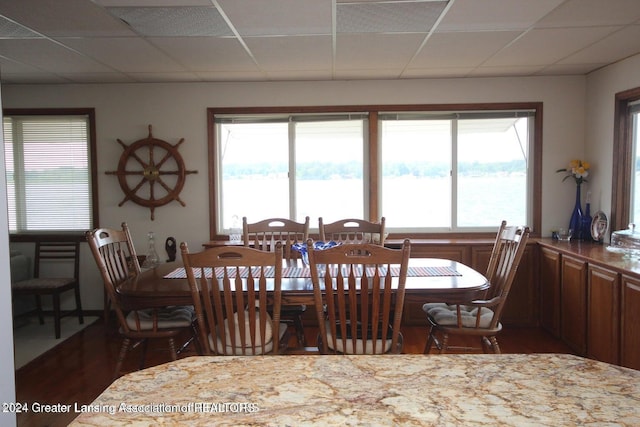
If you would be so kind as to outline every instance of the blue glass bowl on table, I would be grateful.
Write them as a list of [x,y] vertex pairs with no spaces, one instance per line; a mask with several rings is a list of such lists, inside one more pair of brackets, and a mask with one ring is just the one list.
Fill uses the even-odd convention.
[[[309,262],[306,243],[296,243],[291,246],[292,250],[295,250],[301,254],[301,258],[304,264],[308,266]],[[314,250],[323,250],[331,248],[337,246],[341,244],[340,242],[336,242],[332,240],[332,241],[325,242],[321,241],[317,241],[313,242]]]

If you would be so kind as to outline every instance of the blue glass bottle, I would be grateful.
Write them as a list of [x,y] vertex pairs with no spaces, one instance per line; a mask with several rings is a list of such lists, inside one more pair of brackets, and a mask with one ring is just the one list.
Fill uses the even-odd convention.
[[582,218],[581,232],[582,234],[582,240],[587,241],[592,241],[591,227],[593,218],[590,213],[590,192],[587,192],[585,208]]
[[578,240],[582,239],[582,223],[583,213],[581,207],[581,185],[577,183],[576,192],[576,199],[575,204],[570,220],[569,225],[569,229],[573,230],[573,238]]

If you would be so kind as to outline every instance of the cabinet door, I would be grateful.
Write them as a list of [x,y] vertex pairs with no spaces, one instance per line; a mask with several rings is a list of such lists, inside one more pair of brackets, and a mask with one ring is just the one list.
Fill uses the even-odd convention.
[[521,260],[501,316],[501,323],[516,326],[534,327],[538,325],[538,302],[536,283],[536,247],[527,246]]
[[561,267],[560,263],[561,257],[560,253],[554,250],[542,248],[540,254],[540,320],[541,326],[556,337],[560,337],[560,291]]
[[586,352],[586,296],[587,266],[586,262],[569,256],[563,255],[561,259],[561,338],[576,352],[583,356]]
[[622,309],[621,324],[621,365],[640,370],[640,279],[623,276],[622,281],[622,298],[621,305]]
[[589,265],[588,271],[587,310],[587,355],[598,360],[614,364],[619,364],[619,336],[620,314],[619,310],[620,280],[619,274],[613,271],[599,267]]

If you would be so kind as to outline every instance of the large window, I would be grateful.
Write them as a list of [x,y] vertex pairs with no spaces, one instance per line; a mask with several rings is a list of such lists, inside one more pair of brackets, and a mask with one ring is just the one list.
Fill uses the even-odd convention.
[[614,138],[614,161],[611,216],[610,230],[626,229],[629,223],[637,223],[640,219],[640,91],[640,87],[616,94]]
[[435,113],[385,113],[380,115],[382,157],[382,215],[386,217],[389,229],[446,231],[494,229],[502,220],[517,224],[529,224],[529,159],[532,155],[533,111],[505,111],[501,112],[467,112],[451,114]]
[[631,191],[631,196],[629,212],[629,223],[635,223],[640,220],[640,100],[631,103],[629,107],[631,128],[630,133],[632,150],[632,154],[630,157],[632,161],[631,171],[632,170],[630,187]]
[[36,111],[6,110],[3,123],[9,222],[9,232],[63,232],[84,231],[93,228],[96,214],[94,203],[92,156],[95,146],[93,135],[94,110]]
[[364,164],[363,159],[366,124],[366,114],[332,115],[313,114],[309,115],[227,116],[221,115],[216,118],[218,188],[220,199],[220,229],[228,231],[243,215],[253,222],[269,217],[291,218],[303,222],[306,216],[316,219],[321,215],[328,221],[349,217],[361,218],[364,213]]
[[243,215],[254,221],[270,217],[285,217],[300,221],[309,215],[314,230],[319,216],[328,221],[350,217],[375,220],[385,216],[388,231],[398,236],[459,235],[491,235],[502,220],[528,225],[535,230],[540,226],[540,168],[542,104],[537,103],[517,104],[459,105],[454,109],[443,106],[376,106],[251,109],[209,109],[211,190],[211,239],[225,235]]

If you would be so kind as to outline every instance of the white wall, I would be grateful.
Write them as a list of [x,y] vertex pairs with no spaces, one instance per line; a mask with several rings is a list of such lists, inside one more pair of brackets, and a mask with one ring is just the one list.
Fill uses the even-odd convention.
[[[13,328],[11,300],[10,271],[9,238],[7,207],[6,176],[3,172],[0,176],[0,313],[4,313],[0,322],[0,340],[6,344],[0,347],[0,358],[3,362],[0,366],[0,402],[10,403],[15,401],[15,390],[14,355],[13,346],[6,343],[13,343]],[[0,411],[0,426],[16,426],[16,417],[14,413]],[[4,166],[0,169],[4,172],[5,159],[4,150],[0,150],[0,163]],[[3,135],[0,131],[0,144],[4,145]],[[3,116],[0,109],[0,118]]]
[[[118,227],[125,219],[132,228],[136,247],[140,253],[146,253],[146,232],[155,231],[160,255],[164,256],[164,240],[173,235],[178,242],[185,240],[193,250],[209,239],[206,107],[221,107],[387,104],[476,103],[503,102],[544,102],[543,128],[542,235],[548,235],[551,227],[567,222],[573,203],[574,188],[567,182],[563,183],[555,170],[564,167],[571,158],[584,156],[585,103],[585,76],[561,77],[453,79],[431,80],[243,83],[206,83],[75,85],[8,85],[2,89],[4,108],[91,107],[96,108],[96,120],[99,163],[98,170],[100,225]],[[146,137],[149,123],[153,126],[154,136],[173,144],[185,138],[179,149],[188,170],[198,170],[197,174],[187,176],[185,186],[180,196],[187,206],[183,207],[177,202],[155,209],[155,221],[150,221],[150,210],[129,202],[117,207],[124,197],[115,177],[104,173],[115,169],[123,149],[115,140],[120,139],[127,144]],[[81,281],[84,309],[98,309],[102,307],[102,286],[86,244],[82,259]]]
[[[640,54],[593,73],[587,77],[587,94],[585,144],[585,154],[594,164],[593,176],[589,183],[593,198],[593,208],[600,209],[610,218],[612,194],[612,176],[615,163],[613,155],[614,118],[615,94],[622,91],[640,87]],[[627,225],[618,224],[623,228]]]

